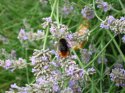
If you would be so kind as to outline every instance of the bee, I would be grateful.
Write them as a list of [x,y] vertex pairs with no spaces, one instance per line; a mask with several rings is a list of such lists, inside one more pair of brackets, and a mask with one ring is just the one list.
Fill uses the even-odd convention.
[[66,40],[67,39],[61,38],[59,41],[58,47],[59,55],[61,58],[67,58],[65,57],[69,56],[70,53],[68,43]]

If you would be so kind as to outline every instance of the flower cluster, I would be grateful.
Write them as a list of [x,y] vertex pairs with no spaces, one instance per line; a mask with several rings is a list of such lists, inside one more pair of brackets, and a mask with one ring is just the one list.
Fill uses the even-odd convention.
[[21,42],[26,41],[30,41],[39,40],[44,38],[44,32],[41,30],[37,30],[37,32],[35,33],[31,31],[30,32],[26,32],[25,29],[20,29],[20,31],[18,35],[18,38]]
[[97,4],[97,8],[103,9],[104,12],[108,12],[106,11],[110,10],[111,6],[110,8],[110,4],[109,6],[108,3],[101,0],[97,0],[96,2]]
[[61,14],[65,17],[66,17],[72,13],[74,9],[73,5],[71,5],[71,3],[67,0],[67,2],[66,0],[64,4],[61,8]]
[[4,60],[0,59],[0,67],[2,67],[7,70],[14,71],[16,69],[21,69],[26,67],[27,65],[27,64],[26,60],[22,58],[16,59],[16,51],[15,50],[11,50],[11,53],[9,53],[4,49],[2,49],[0,50],[1,54],[0,56],[6,60]]
[[[74,58],[69,57],[66,59],[61,59],[63,58],[53,60],[52,55],[51,57],[52,53],[49,49],[45,50],[35,50],[32,57],[31,58],[32,63],[33,67],[32,71],[34,74],[34,75],[36,78],[34,83],[30,85],[26,85],[25,87],[20,87],[14,84],[15,85],[11,85],[10,92],[9,91],[5,93],[11,93],[12,91],[15,92],[15,91],[19,92],[23,92],[34,93],[34,92],[39,93],[48,93],[52,92],[53,93],[58,92],[65,93],[64,91],[72,90],[73,92],[70,93],[80,93],[81,90],[79,85],[78,82],[79,80],[83,80],[84,78],[84,76],[87,72],[83,69],[79,67],[76,63]],[[67,86],[62,86],[65,85],[67,81],[69,81],[69,85]],[[52,60],[54,61],[51,61]]]
[[105,65],[108,61],[107,58],[104,57],[104,58],[101,56],[100,56],[97,61],[98,61],[98,64],[104,63]]
[[[77,48],[81,48],[81,47],[83,44],[88,38],[90,34],[90,32],[88,28],[89,27],[82,24],[80,25],[79,30],[74,33],[70,33],[72,32],[68,31],[68,27],[66,25],[62,24],[58,24],[57,22],[53,22],[52,19],[51,20],[49,16],[48,18],[44,18],[46,19],[44,23],[43,24],[42,23],[43,27],[47,27],[49,24],[50,28],[50,30],[49,28],[51,35],[52,33],[53,39],[55,38],[56,39],[65,38],[69,44],[69,46],[73,48],[73,49],[77,47]],[[87,24],[88,26],[88,23]]]
[[27,65],[26,60],[21,58],[20,58],[17,60],[10,59],[4,60],[0,60],[0,66],[4,68],[5,69],[12,71],[14,71],[16,69],[21,69],[26,67]]
[[[42,88],[37,84],[33,84],[29,85],[28,84],[24,87],[20,87],[14,83],[14,84],[11,85],[10,91],[6,91],[5,93],[16,93],[14,92],[19,93],[50,93],[49,91],[50,89],[49,88],[47,89],[43,92]],[[60,93],[81,93],[79,92],[75,92],[70,88],[68,87],[64,89],[59,92]],[[57,92],[50,92],[52,93],[56,93]],[[55,87],[55,89],[56,89],[56,88]]]
[[124,87],[125,85],[125,69],[118,67],[115,68],[111,70],[113,71],[110,73],[110,77],[113,82],[115,82],[116,86],[120,86]]
[[1,52],[0,56],[1,58],[10,59],[16,59],[16,51],[15,50],[11,50],[11,52],[9,53],[3,48],[1,49],[0,50],[0,54]]
[[94,15],[94,10],[90,7],[89,6],[85,6],[81,11],[81,15],[82,14],[84,18],[89,19],[90,19],[94,18],[95,14]]
[[68,34],[68,27],[66,25],[60,24],[58,28],[58,24],[56,22],[52,22],[54,23],[51,23],[50,30],[50,34],[51,32],[52,36],[57,38],[66,37]]
[[108,16],[110,17],[106,17],[105,21],[102,22],[100,26],[102,28],[109,29],[115,33],[116,34],[124,34],[125,32],[125,18],[123,17],[119,18],[121,19],[116,19],[112,16]]
[[[51,89],[47,88],[49,89],[46,88],[46,90],[42,89],[44,88],[42,87],[38,84],[36,83],[28,85],[27,83],[25,87],[21,87],[17,85],[14,83],[15,84],[11,84],[11,86],[10,90],[5,92],[6,93],[50,93],[49,90]],[[43,92],[43,90],[44,90],[44,91]]]
[[78,44],[78,43],[82,43],[83,41],[87,40],[88,36],[89,36],[89,32],[88,28],[81,29],[80,31],[73,33],[68,32],[68,30],[67,26],[63,25],[60,25],[60,28],[58,29],[56,24],[55,27],[52,23],[50,30],[51,34],[55,37],[58,38],[62,37],[66,38],[68,42],[70,45],[70,46],[74,46]]
[[94,67],[89,68],[87,69],[87,73],[90,75],[92,75],[96,73],[96,71]]
[[87,49],[82,49],[80,50],[81,54],[81,57],[83,62],[88,63],[89,62],[91,58],[92,52]]
[[51,56],[50,52],[51,53],[48,49],[46,50],[34,50],[33,56],[31,58],[32,65],[35,67],[32,69],[32,71],[36,77],[36,79],[37,79],[43,75],[49,76],[45,74],[47,74],[51,72],[51,69],[49,69],[50,67],[49,68]]
[[52,22],[52,21],[51,17],[45,17],[47,18],[42,18],[43,22],[44,21],[41,25],[44,29],[48,27],[49,27],[49,26]]

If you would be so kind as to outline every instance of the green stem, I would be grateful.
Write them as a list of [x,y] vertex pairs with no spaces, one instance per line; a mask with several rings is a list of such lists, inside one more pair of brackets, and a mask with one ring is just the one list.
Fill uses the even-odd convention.
[[[28,84],[29,84],[29,74],[28,69],[28,65],[27,63],[26,70],[26,76]],[[27,60],[28,58],[27,53],[27,49],[24,49],[25,57]]]
[[[43,50],[45,50],[47,41],[47,39],[49,32],[49,27],[47,27],[46,33],[43,46]],[[52,19],[52,15],[53,15],[56,4],[56,0],[55,1],[52,7],[52,11],[50,16]]]
[[122,12],[112,7],[111,8],[112,10],[118,13]]
[[122,4],[121,0],[118,0],[120,4],[122,9],[124,9],[124,5]]
[[74,50],[72,48],[72,51],[77,57],[78,62],[81,68],[84,68],[84,65],[83,64]]
[[101,54],[105,49],[111,42],[114,38],[115,36],[111,38],[111,39],[104,47],[97,55],[98,56],[94,57],[94,59],[87,64],[84,68],[85,68],[92,64],[97,58],[97,57],[101,55]]
[[56,6],[56,12],[57,16],[56,17],[58,27],[59,29],[59,0],[55,0],[57,1],[57,6],[56,4],[57,8]]
[[102,22],[104,21],[97,15],[95,7],[95,0],[93,0],[93,7],[95,16]]
[[[113,39],[113,41],[115,45],[121,56],[125,63],[125,59],[124,55],[119,47],[119,45],[117,43],[115,39]],[[110,37],[112,38],[113,36],[110,31],[107,31]]]
[[53,17],[51,16],[53,15],[56,4],[56,1],[58,0],[55,0],[55,1],[52,7],[51,6],[52,10],[51,15],[49,16]]
[[43,50],[45,50],[46,46],[47,39],[49,31],[49,27],[47,27],[46,33],[43,46]]

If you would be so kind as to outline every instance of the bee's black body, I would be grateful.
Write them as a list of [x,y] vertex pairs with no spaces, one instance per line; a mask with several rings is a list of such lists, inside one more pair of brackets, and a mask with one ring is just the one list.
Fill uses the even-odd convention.
[[58,48],[60,53],[59,53],[61,57],[67,57],[69,54],[69,49],[68,44],[66,40],[67,39],[61,38],[59,41],[59,47]]

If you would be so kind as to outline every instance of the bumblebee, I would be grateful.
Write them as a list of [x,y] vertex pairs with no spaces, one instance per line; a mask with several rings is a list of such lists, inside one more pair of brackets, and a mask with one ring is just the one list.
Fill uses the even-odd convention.
[[70,53],[68,43],[66,40],[67,39],[61,38],[59,41],[58,46],[59,56],[62,58],[67,58],[65,57],[69,56]]

